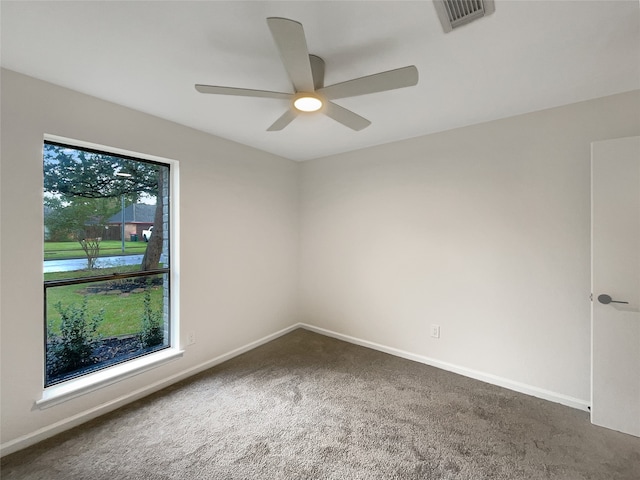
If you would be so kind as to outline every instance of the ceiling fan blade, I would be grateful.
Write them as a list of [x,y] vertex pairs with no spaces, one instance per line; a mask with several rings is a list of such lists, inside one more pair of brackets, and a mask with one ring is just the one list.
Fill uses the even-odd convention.
[[329,86],[319,89],[317,93],[320,93],[330,100],[368,94],[402,88],[417,85],[419,76],[416,66],[408,66],[402,68],[396,69],[358,78]]
[[328,116],[338,122],[356,131],[360,131],[370,125],[370,121],[362,117],[351,111],[332,102],[326,102],[323,112]]
[[258,97],[282,99],[290,99],[294,95],[287,93],[277,92],[262,90],[257,90],[241,88],[227,87],[196,84],[195,87],[198,92],[208,94],[214,94],[231,95],[253,97]]
[[266,131],[280,131],[290,123],[296,118],[295,112],[291,109],[289,109],[270,126]]
[[276,17],[269,17],[267,22],[281,57],[284,66],[296,92],[314,92],[314,84],[307,45],[302,24],[298,22],[288,19]]

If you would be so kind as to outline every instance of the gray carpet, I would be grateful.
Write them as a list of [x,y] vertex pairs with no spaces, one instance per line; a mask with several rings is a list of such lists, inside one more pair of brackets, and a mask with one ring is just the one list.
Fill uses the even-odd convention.
[[84,480],[153,479],[512,479],[568,479],[637,480],[640,476],[640,439],[590,425],[587,413],[302,330],[297,330],[270,343],[112,413],[3,459],[2,479]]

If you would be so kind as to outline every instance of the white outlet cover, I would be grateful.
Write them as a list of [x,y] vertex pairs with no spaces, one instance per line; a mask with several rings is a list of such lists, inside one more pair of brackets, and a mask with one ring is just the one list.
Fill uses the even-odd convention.
[[431,328],[431,336],[435,338],[439,338],[440,336],[440,326],[438,325],[432,325]]

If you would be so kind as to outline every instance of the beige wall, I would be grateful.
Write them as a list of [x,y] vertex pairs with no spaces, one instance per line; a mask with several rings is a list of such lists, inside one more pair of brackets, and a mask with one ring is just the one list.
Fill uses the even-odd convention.
[[[301,165],[301,321],[367,342],[372,342],[446,368],[582,408],[588,406],[590,378],[590,141],[636,135],[640,132],[640,95],[637,91],[310,161]],[[441,325],[441,339],[430,337],[430,325]]]
[[[2,70],[1,205],[1,358],[2,362],[1,431],[3,446],[24,438],[36,438],[117,405],[122,398],[293,324],[297,278],[297,166],[294,162],[21,75]],[[179,200],[181,255],[180,282],[181,332],[195,331],[197,344],[187,347],[184,357],[150,371],[45,410],[36,409],[33,403],[41,397],[43,377],[42,220],[42,142],[45,133],[177,160],[179,164],[181,191]]]
[[[2,136],[0,173],[1,397],[1,445],[23,445],[115,407],[142,392],[300,321],[499,384],[587,407],[589,395],[589,183],[590,141],[640,134],[640,91],[632,92],[297,164],[291,161],[5,70],[2,74]],[[181,332],[196,331],[197,341],[179,360],[45,410],[33,407],[42,390],[42,139],[46,133],[178,160],[180,164]],[[431,324],[441,325],[441,339],[428,336]]]

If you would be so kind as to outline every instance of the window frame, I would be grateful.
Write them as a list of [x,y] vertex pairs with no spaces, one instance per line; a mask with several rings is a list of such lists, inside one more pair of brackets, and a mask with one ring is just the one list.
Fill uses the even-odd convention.
[[[45,408],[62,402],[156,367],[183,355],[184,350],[180,349],[179,322],[179,285],[177,281],[179,277],[178,235],[179,223],[177,203],[179,199],[179,162],[175,160],[53,135],[44,134],[43,145],[50,144],[66,148],[78,149],[93,153],[116,156],[124,159],[160,165],[168,168],[169,210],[168,243],[169,267],[152,270],[56,280],[43,280],[43,301],[44,335],[41,361],[43,375],[42,380],[43,390],[41,399],[36,401],[38,408]],[[124,278],[146,277],[166,273],[168,286],[168,346],[160,349],[67,379],[56,382],[46,386],[46,382],[47,302],[46,297],[48,288],[67,285],[87,283]],[[44,219],[43,217],[42,256],[44,263]]]

